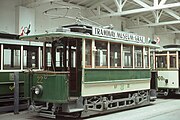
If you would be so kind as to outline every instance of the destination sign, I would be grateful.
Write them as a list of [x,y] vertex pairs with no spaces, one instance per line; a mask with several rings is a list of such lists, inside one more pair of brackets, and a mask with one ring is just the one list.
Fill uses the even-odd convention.
[[98,36],[106,37],[110,38],[114,38],[128,41],[132,41],[136,42],[143,43],[145,42],[145,38],[146,37],[142,36],[136,34],[124,32],[118,31],[107,29],[95,27],[93,27],[92,30],[92,34]]

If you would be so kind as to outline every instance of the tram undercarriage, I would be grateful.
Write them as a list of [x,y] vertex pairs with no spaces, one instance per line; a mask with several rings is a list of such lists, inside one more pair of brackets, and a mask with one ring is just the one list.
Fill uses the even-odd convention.
[[[44,106],[37,106],[34,104],[30,106],[30,110],[33,111],[38,111],[39,116],[51,118],[55,118],[58,116],[80,117],[86,117],[97,114],[102,114],[115,111],[128,109],[132,108],[146,105],[150,104],[151,99],[150,94],[151,94],[149,90],[143,90],[145,91],[140,91],[117,94],[107,95],[102,96],[82,97],[70,99],[70,102],[62,104],[58,104],[46,103],[46,105]],[[153,95],[152,98],[154,99]]]

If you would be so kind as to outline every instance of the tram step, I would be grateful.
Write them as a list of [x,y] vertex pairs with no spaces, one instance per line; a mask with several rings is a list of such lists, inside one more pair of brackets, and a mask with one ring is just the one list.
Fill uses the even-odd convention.
[[39,116],[48,118],[52,118],[55,119],[56,118],[56,114],[55,116],[54,112],[50,111],[40,111],[39,114]]
[[69,109],[69,111],[70,113],[83,111],[83,108],[72,108],[74,109]]

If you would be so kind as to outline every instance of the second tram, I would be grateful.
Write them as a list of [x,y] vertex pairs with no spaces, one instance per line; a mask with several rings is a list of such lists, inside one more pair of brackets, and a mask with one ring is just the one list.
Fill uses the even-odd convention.
[[172,93],[179,94],[180,92],[180,63],[180,45],[167,45],[162,47],[164,48],[162,49],[157,50],[154,52],[155,62],[154,67],[157,72],[157,83],[158,93],[160,94],[164,94],[166,97],[170,92],[170,94]]
[[40,70],[42,67],[42,48],[43,44],[38,42],[33,42],[23,41],[19,40],[19,35],[4,33],[0,33],[0,112],[13,111],[14,109],[14,96],[15,80],[14,73],[17,72],[19,73],[19,103],[20,103],[19,108],[22,109],[27,109],[27,99],[24,99],[24,75],[23,71],[24,71],[28,69]]

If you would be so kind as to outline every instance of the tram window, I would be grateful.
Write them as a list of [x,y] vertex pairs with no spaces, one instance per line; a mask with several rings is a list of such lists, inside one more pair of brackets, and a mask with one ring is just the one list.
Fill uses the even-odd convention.
[[90,40],[86,40],[86,45],[85,49],[86,47],[85,54],[86,54],[85,61],[86,59],[85,64],[86,67],[90,67],[91,65],[91,53],[92,41]]
[[167,68],[167,56],[156,56],[156,68]]
[[27,50],[24,50],[23,53],[23,68],[27,68]]
[[21,57],[20,49],[20,45],[18,49],[17,47],[15,48],[8,47],[6,48],[5,46],[4,51],[4,69],[20,69],[20,55]]
[[[153,68],[154,68],[154,65],[155,63],[153,54],[155,53],[151,52],[150,53],[150,67]],[[145,65],[146,67],[146,62]]]
[[38,60],[39,62],[38,57],[38,48],[36,47],[30,47],[24,46],[23,55],[23,68],[38,68]]
[[143,47],[141,47],[135,46],[134,51],[134,60],[135,64],[134,62],[135,67],[142,68],[143,67],[142,56],[143,51]]
[[96,48],[95,59],[95,66],[98,67],[107,67],[107,43],[105,42],[97,42],[96,40],[95,44]]
[[123,61],[124,65],[122,66],[127,67],[132,67],[133,65],[133,59],[132,55],[133,57],[132,52],[133,47],[131,46],[124,45],[123,48],[123,55],[124,63]]
[[35,68],[36,66],[36,53],[34,52],[30,53],[32,54],[31,59],[32,59],[31,64],[32,64],[32,68]]
[[56,67],[64,67],[63,62],[63,46],[59,46],[61,47],[57,47],[56,50]]
[[76,66],[76,47],[71,46],[71,67],[75,68]]
[[169,54],[174,54],[175,55],[177,53],[173,51],[169,51]]
[[60,49],[56,49],[56,67],[60,67],[60,58],[61,54]]
[[[1,57],[3,56],[1,55],[1,49],[0,49],[0,56],[1,56],[0,58],[0,63],[1,63]],[[1,68],[1,64],[0,64],[0,68]],[[0,47],[0,48],[2,48]]]
[[145,49],[144,57],[145,61],[144,59],[145,62],[145,68],[149,68],[149,50],[146,46]]
[[169,59],[170,57],[170,68],[176,68],[176,55],[170,55]]
[[161,54],[167,54],[167,51],[160,51],[162,52],[157,52],[155,53],[156,55]]
[[47,48],[46,49],[47,61],[47,66],[50,67],[51,67],[51,48],[49,47]]
[[121,64],[120,56],[121,58],[121,45],[119,44],[115,44],[111,43],[110,46],[110,66],[113,67],[119,67],[121,66],[120,62]]
[[43,66],[43,51],[41,47],[40,54],[40,68],[44,67]]

